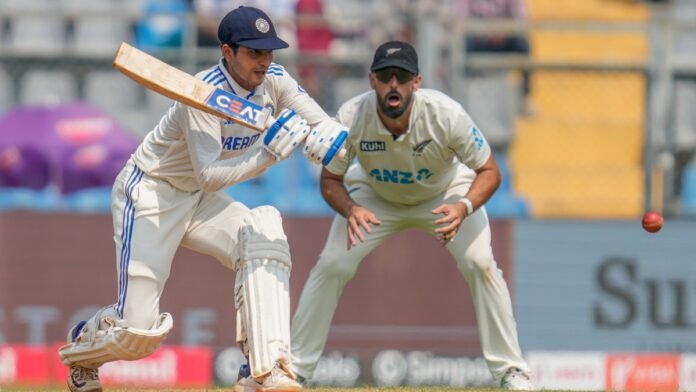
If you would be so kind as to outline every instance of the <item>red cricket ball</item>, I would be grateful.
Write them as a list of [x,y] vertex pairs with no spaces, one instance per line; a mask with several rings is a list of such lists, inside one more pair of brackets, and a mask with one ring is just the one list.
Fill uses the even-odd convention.
[[648,232],[653,233],[658,232],[663,226],[664,220],[661,214],[653,211],[649,211],[644,214],[642,220],[642,225],[644,229]]

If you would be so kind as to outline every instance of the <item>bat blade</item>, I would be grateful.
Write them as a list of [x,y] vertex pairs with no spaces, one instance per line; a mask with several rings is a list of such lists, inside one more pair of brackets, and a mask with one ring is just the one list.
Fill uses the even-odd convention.
[[209,84],[150,55],[124,42],[119,47],[112,62],[112,66],[143,86],[179,102],[222,118],[227,119],[256,130],[262,132],[266,129],[267,125],[274,121],[269,109]]

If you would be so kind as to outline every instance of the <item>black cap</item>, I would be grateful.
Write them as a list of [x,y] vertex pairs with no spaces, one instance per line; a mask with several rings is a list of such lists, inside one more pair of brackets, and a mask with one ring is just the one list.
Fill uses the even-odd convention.
[[252,49],[265,50],[272,50],[286,48],[289,46],[286,42],[277,37],[275,29],[269,17],[262,10],[252,7],[240,6],[227,14],[222,20],[219,25],[218,32],[218,38],[222,44],[235,44]]
[[419,74],[417,51],[410,44],[400,41],[389,41],[379,46],[374,55],[374,58],[370,69],[374,72],[380,69],[391,67],[397,67],[412,73]]

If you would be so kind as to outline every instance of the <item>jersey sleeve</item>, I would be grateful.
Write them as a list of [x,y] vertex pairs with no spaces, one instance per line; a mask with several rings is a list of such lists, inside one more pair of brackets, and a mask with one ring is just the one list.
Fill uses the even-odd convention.
[[278,112],[285,108],[289,108],[295,111],[306,120],[312,128],[322,121],[330,117],[319,105],[298,83],[284,68],[274,63],[273,67],[280,69],[276,74],[268,75],[269,83],[278,106]]
[[359,125],[355,123],[357,119],[356,114],[359,101],[357,96],[345,103],[340,107],[336,116],[336,120],[349,128],[349,134],[344,144],[344,148],[346,152],[343,157],[337,156],[332,159],[329,164],[324,167],[333,174],[341,176],[347,172],[351,163],[355,158],[357,152],[356,147],[358,144],[358,135],[361,131]]
[[453,119],[453,123],[451,127],[452,137],[451,147],[460,161],[470,168],[476,170],[485,164],[488,160],[491,154],[491,149],[483,134],[470,117],[463,109],[460,109]]
[[194,173],[201,189],[208,192],[214,192],[237,183],[257,176],[273,163],[271,157],[263,151],[260,142],[241,155],[222,160],[219,159],[222,148],[221,141],[221,121],[215,116],[181,104],[184,117],[188,149],[192,164]]

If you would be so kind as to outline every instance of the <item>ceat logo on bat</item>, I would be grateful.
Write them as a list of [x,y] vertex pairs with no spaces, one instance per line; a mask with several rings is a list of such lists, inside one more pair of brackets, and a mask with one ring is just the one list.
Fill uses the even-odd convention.
[[210,107],[215,110],[223,112],[233,117],[237,118],[254,125],[258,122],[259,115],[263,109],[262,107],[254,103],[222,90],[218,89],[211,94],[206,103]]

